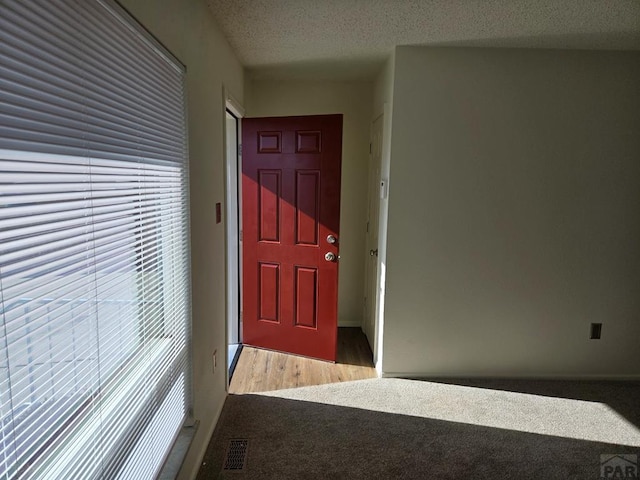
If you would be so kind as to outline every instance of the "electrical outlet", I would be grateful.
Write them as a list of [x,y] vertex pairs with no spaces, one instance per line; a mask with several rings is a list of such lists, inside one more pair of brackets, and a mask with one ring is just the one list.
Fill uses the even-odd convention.
[[212,373],[215,374],[217,367],[217,350],[214,350],[212,357]]

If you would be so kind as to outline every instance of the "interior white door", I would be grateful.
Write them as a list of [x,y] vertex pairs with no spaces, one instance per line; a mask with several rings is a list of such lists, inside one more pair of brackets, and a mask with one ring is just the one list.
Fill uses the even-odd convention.
[[366,286],[364,331],[372,350],[374,347],[377,295],[378,259],[378,222],[381,193],[380,180],[380,172],[382,157],[382,145],[384,118],[382,114],[372,123],[371,138],[371,153],[369,161],[368,216],[366,245],[367,249],[366,272]]

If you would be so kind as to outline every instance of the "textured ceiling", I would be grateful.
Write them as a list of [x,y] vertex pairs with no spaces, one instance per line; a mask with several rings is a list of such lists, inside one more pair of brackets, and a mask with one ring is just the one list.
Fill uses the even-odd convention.
[[240,59],[253,76],[303,75],[310,72],[340,71],[348,76],[368,76],[374,72],[396,45],[445,45],[544,48],[609,49],[640,50],[640,0],[207,0],[209,7]]

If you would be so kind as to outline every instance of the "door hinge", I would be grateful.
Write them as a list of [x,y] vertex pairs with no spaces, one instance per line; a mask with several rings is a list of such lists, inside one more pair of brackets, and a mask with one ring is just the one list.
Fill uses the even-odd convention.
[[243,231],[239,231],[239,241],[242,241],[243,239]]
[[370,150],[369,152],[371,155],[372,151],[372,143],[370,143],[369,148],[370,146]]
[[370,223],[371,222],[367,221],[366,228],[366,232],[369,233],[369,227]]
[[238,144],[238,156],[242,156],[242,144]]

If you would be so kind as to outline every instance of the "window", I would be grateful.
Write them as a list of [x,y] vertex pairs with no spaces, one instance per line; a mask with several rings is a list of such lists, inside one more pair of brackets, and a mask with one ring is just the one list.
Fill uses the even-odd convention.
[[190,407],[189,363],[190,313],[187,158],[183,67],[115,4],[107,0],[7,1],[0,3],[0,328],[0,478],[155,478]]

